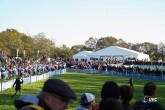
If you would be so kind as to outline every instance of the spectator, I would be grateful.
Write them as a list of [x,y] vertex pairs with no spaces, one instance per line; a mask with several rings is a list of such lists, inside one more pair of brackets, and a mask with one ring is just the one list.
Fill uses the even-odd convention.
[[119,90],[119,88],[117,84],[113,81],[107,81],[107,83],[106,81],[102,87],[101,94],[101,99],[110,98],[114,98],[118,100],[120,95]]
[[129,103],[133,96],[133,91],[131,87],[126,85],[123,85],[119,87],[120,89],[120,94],[121,98],[120,99],[122,103],[123,107],[124,110],[132,110],[132,108],[130,104]]
[[[120,96],[118,84],[117,86],[116,82],[112,81],[108,81],[104,83],[102,87],[101,94],[101,100],[109,98],[112,98],[118,100]],[[97,104],[94,109],[95,110],[99,110],[99,106],[101,105]]]
[[1,73],[1,76],[2,82],[5,82],[5,77],[4,73]]
[[15,107],[19,110],[37,110],[35,109],[40,108],[40,110],[64,110],[70,107],[70,106],[72,99],[76,99],[77,96],[76,95],[70,87],[63,81],[59,79],[48,79],[44,84],[44,85],[41,92],[40,92],[38,96],[32,95],[28,95],[19,97],[18,99],[14,101],[14,103]]
[[[147,82],[149,83],[145,84],[143,91],[144,96],[143,97],[140,101],[135,102],[132,106],[134,110],[144,110],[146,108],[151,107],[152,104],[152,106],[156,105],[160,107],[160,108],[162,108],[158,110],[164,109],[161,105],[158,104],[156,96],[156,85],[152,82]],[[159,109],[150,109],[153,110],[157,110]]]
[[156,103],[149,103],[145,106],[144,110],[165,110],[160,104]]
[[105,98],[107,99],[103,99],[100,103],[100,105],[99,110],[124,110],[122,104],[117,100],[113,98]]
[[[15,86],[15,93],[11,97],[14,97],[16,95],[19,90],[19,96],[21,94],[21,84],[23,84],[23,79],[20,79],[20,76],[18,76],[18,78],[15,81],[13,85],[13,87]],[[16,86],[15,85],[16,85]]]
[[95,96],[93,94],[89,93],[84,93],[81,97],[80,102],[80,106],[77,107],[76,110],[92,110],[95,105]]
[[132,76],[129,80],[130,87],[131,87],[133,91],[134,89],[133,84],[133,80]]

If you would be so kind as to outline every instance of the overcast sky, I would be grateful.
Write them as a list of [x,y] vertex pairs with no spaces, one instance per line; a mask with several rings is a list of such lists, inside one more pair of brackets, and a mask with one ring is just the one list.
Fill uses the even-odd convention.
[[112,36],[118,39],[121,38],[127,42],[135,43],[150,42],[157,44],[161,42],[165,43],[165,0],[0,0],[0,32],[5,31],[7,28],[10,29],[12,28],[17,30],[22,33],[29,34],[32,36],[42,32],[44,32],[48,38],[57,40],[56,41],[57,46],[61,46],[63,43],[69,47],[79,44],[84,44],[86,40],[90,37],[99,38],[108,36]]

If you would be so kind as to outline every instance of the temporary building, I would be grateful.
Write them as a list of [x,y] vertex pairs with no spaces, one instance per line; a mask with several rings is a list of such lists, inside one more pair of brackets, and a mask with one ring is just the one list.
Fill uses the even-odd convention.
[[78,59],[80,61],[82,59],[87,59],[89,61],[93,59],[103,59],[104,62],[106,59],[110,59],[112,60],[117,59],[126,60],[124,59],[131,60],[145,60],[150,61],[150,59],[149,55],[142,53],[132,50],[116,46],[110,46],[94,52],[88,51],[83,51],[74,55],[73,54],[73,59]]
[[104,48],[95,52],[94,52],[90,54],[90,58],[100,58],[104,60],[109,59],[119,59],[126,60],[124,59],[132,60],[136,59],[137,60],[145,60],[150,61],[150,59],[149,55],[142,53],[132,50],[116,46],[109,46],[111,47]]
[[90,51],[82,51],[78,53],[74,55],[73,54],[73,59],[76,60],[80,61],[82,59],[87,59],[88,62],[90,59],[90,54],[94,52]]

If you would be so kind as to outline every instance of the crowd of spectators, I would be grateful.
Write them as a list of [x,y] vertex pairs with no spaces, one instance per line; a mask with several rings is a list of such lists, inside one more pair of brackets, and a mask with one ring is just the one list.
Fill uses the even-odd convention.
[[160,62],[152,61],[154,62],[146,61],[138,61],[116,60],[108,60],[104,61],[100,60],[87,61],[86,59],[82,59],[81,61],[75,60],[68,60],[59,58],[53,59],[52,59],[49,61],[45,58],[38,60],[31,58],[28,59],[24,58],[16,57],[12,58],[2,57],[1,55],[0,60],[0,74],[2,81],[5,81],[6,78],[11,79],[16,75],[18,75],[18,74],[24,77],[26,77],[30,75],[37,75],[41,74],[45,72],[51,71],[64,68],[80,69],[84,69],[99,70],[101,74],[103,70],[104,71],[113,71],[113,73],[121,73],[126,74],[124,73],[135,74],[141,74],[159,76],[164,76],[165,74],[165,62]]
[[[123,85],[119,86],[117,82],[108,80],[102,85],[100,94],[100,98],[99,102],[95,102],[95,94],[87,92],[84,92],[81,96],[79,100],[79,105],[74,109],[77,110],[165,110],[162,105],[160,105],[157,98],[156,99],[157,94],[157,90],[156,85],[152,82],[148,82],[144,85],[143,90],[143,97],[131,105],[130,102],[132,100],[134,92],[132,88],[128,85]],[[14,102],[15,107],[19,110],[64,110],[69,109],[74,99],[78,99],[76,94],[68,84],[63,81],[59,79],[48,79],[44,84],[43,89],[39,92],[38,96],[31,94],[21,96],[17,99]]]
[[[109,61],[111,60],[105,61],[97,61],[99,60],[89,62],[85,60],[79,61],[73,61],[58,59],[53,59],[49,61],[46,59],[37,60],[31,59],[26,59],[18,57],[16,58],[12,58],[0,57],[0,71],[2,80],[6,78],[6,74],[9,79],[15,77],[13,76],[18,75],[24,77],[31,75],[37,75],[41,74],[45,72],[52,71],[59,69],[67,68],[80,69],[90,69],[104,71],[109,71],[125,73],[133,73],[153,75],[165,75],[165,71],[164,69],[165,63],[163,62],[133,61],[135,62],[129,61]],[[135,110],[165,110],[158,102],[156,98],[156,86],[153,82],[149,82],[144,86],[143,90],[144,96],[138,101],[131,105],[130,102],[133,97],[133,88],[127,85],[123,85],[119,86],[115,81],[106,81],[102,86],[100,95],[101,99],[99,103],[95,103],[95,95],[91,93],[83,93],[80,100],[80,105],[75,109],[80,110]],[[40,101],[44,101],[46,108],[52,110],[59,106],[65,109],[70,107],[70,99],[76,99],[76,95],[66,83],[60,80],[56,79],[50,79],[44,84],[42,91],[39,95],[40,99],[34,103],[30,102],[29,104],[35,104],[43,107]],[[61,101],[61,105],[56,103],[54,102],[47,102],[48,101],[47,97],[49,97],[51,101],[53,97],[58,102],[57,98]],[[68,89],[70,94],[67,97],[64,90],[60,88],[65,87],[67,91]],[[20,99],[15,101],[15,106],[20,109],[17,104]],[[66,102],[64,107],[62,104],[62,101]],[[52,83],[57,84],[53,86]],[[14,92],[13,96],[16,94]],[[60,87],[58,84],[61,84]],[[48,85],[49,82],[49,87]]]
[[[114,81],[107,81],[103,84],[100,95],[101,99],[99,103],[95,103],[95,96],[91,93],[85,93],[81,96],[80,101],[80,106],[77,107],[76,110],[164,110],[164,108],[158,102],[157,97],[156,99],[157,92],[156,85],[152,82],[148,82],[144,85],[143,92],[143,97],[134,103],[132,104],[130,104],[131,99],[132,101],[134,90],[128,85],[124,85],[118,86],[118,84]],[[83,101],[83,105],[82,103]]]
[[120,73],[141,74],[150,75],[161,76],[165,75],[165,62],[147,61],[135,61],[119,60],[109,60],[105,61],[99,60],[89,61],[82,59],[81,61],[77,61],[67,62],[66,65],[67,68],[78,69],[88,69],[104,71],[113,71],[115,73]]
[[62,69],[66,67],[65,61],[64,63],[60,58],[56,59],[53,59],[49,60],[45,58],[38,60],[36,60],[32,58],[28,59],[19,57],[10,58],[4,57],[0,57],[0,76],[3,82],[4,81],[7,79],[9,79],[9,80],[15,77],[16,76],[27,77],[31,75],[38,75],[42,74],[46,72]]

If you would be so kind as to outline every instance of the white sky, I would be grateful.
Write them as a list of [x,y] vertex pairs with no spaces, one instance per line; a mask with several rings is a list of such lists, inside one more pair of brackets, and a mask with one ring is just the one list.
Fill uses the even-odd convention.
[[121,38],[127,42],[136,43],[149,42],[157,44],[161,42],[165,43],[165,0],[0,0],[0,32],[12,28],[17,30],[22,33],[30,34],[31,36],[36,35],[39,33],[44,32],[48,38],[57,40],[56,41],[57,46],[64,44],[70,47],[74,45],[83,44],[91,37],[98,38],[112,36],[118,39]]

